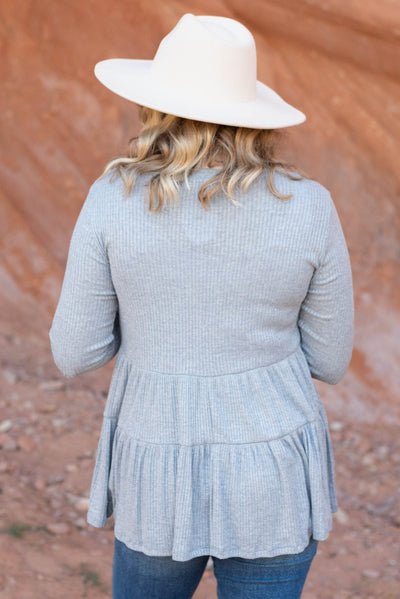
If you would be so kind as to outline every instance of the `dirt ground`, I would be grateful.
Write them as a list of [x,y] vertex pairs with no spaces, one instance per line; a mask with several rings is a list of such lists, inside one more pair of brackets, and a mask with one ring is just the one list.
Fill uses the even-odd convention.
[[[1,380],[0,413],[0,476],[1,484],[0,513],[1,523],[0,546],[0,597],[10,599],[67,599],[111,597],[111,584],[113,549],[113,517],[109,518],[105,528],[97,529],[86,523],[89,490],[98,439],[112,366],[72,379],[66,379],[55,368],[46,342],[4,332],[0,337]],[[400,599],[400,514],[399,510],[400,470],[400,442],[397,424],[337,421],[326,405],[335,457],[337,493],[339,506],[329,538],[321,543],[304,588],[303,599]],[[216,599],[216,581],[211,567],[206,570],[193,599]]]

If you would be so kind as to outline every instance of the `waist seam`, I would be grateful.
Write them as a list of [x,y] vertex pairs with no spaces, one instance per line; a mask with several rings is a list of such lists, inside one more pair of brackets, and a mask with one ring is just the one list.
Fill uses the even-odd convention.
[[120,350],[118,356],[129,364],[132,370],[141,373],[149,373],[174,377],[175,376],[184,377],[203,378],[212,379],[210,378],[224,377],[234,375],[243,374],[254,371],[261,370],[277,365],[285,361],[298,352],[302,345],[298,344],[298,346],[289,354],[277,361],[252,368],[242,370],[226,372],[220,374],[210,375],[206,375],[183,372],[172,372],[156,371],[148,369],[139,368],[135,368],[132,361],[127,357],[123,350]]
[[[257,445],[267,443],[278,440],[282,440],[286,437],[292,437],[303,428],[314,423],[317,423],[322,416],[323,419],[322,410],[325,408],[322,403],[316,406],[311,419],[306,421],[287,432],[266,439],[254,441],[234,442],[221,442],[215,441],[211,442],[189,443],[190,444],[171,442],[164,442],[160,443],[134,438],[124,426],[117,421],[115,431],[120,431],[131,440],[139,444],[160,446],[177,446],[184,447],[226,445]],[[108,417],[110,419],[116,419]]]

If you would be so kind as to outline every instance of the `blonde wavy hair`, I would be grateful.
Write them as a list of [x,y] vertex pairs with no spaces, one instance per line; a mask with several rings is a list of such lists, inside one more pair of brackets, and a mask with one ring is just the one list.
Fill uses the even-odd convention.
[[[233,196],[234,186],[239,184],[240,190],[245,191],[267,168],[267,186],[276,197],[283,201],[290,198],[293,194],[283,195],[274,186],[273,173],[277,169],[292,180],[300,180],[309,176],[291,164],[274,159],[278,139],[282,136],[282,131],[275,129],[257,129],[204,122],[180,117],[165,113],[143,106],[139,106],[139,118],[141,129],[138,135],[130,139],[127,155],[116,157],[109,161],[100,177],[104,177],[109,171],[113,171],[111,181],[117,173],[121,177],[124,184],[124,199],[130,195],[136,178],[139,174],[154,173],[148,185],[149,210],[155,213],[159,212],[167,200],[177,203],[179,186],[184,181],[189,188],[188,176],[201,168],[220,168],[217,172],[201,186],[198,192],[198,199],[204,209],[208,209],[213,195],[221,190],[235,205],[241,205]],[[158,201],[158,206],[154,206],[155,197]]]

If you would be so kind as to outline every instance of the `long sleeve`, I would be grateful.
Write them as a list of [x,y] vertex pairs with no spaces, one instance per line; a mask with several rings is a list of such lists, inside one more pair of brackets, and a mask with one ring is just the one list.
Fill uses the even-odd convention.
[[331,209],[324,254],[319,265],[315,270],[306,296],[299,311],[298,324],[301,335],[301,345],[309,365],[312,377],[333,385],[337,384],[345,373],[350,362],[353,346],[354,308],[352,276],[350,259],[345,239],[337,211],[331,198]]
[[99,368],[111,360],[117,352],[121,343],[118,313],[118,301],[112,280],[106,249],[100,233],[96,229],[96,218],[95,205],[96,197],[95,188],[93,184],[79,214],[71,237],[65,273],[60,296],[49,334],[54,361],[61,372],[68,378],[72,378],[82,373]]

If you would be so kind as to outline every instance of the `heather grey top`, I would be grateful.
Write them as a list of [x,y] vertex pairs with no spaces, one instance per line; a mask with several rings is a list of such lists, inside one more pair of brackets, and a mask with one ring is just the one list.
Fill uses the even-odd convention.
[[325,410],[311,377],[333,385],[340,381],[349,365],[353,344],[353,296],[350,258],[336,209],[328,189],[311,180],[293,181],[275,172],[274,180],[279,192],[295,194],[286,202],[273,196],[266,186],[266,172],[243,193],[236,189],[239,208],[222,194],[215,195],[209,210],[204,210],[197,199],[197,189],[217,169],[201,169],[179,188],[179,205],[165,205],[160,215],[148,212],[146,184],[150,175],[140,175],[129,197],[123,200],[121,179],[98,178],[92,185],[73,231],[61,294],[49,334],[55,363],[67,378],[104,366],[117,354],[97,450],[87,521],[100,528],[113,513],[115,536],[132,548],[150,555],[170,555],[180,562],[199,555],[255,557],[301,552],[311,537],[324,541],[332,526],[331,514],[337,510],[332,449]]

